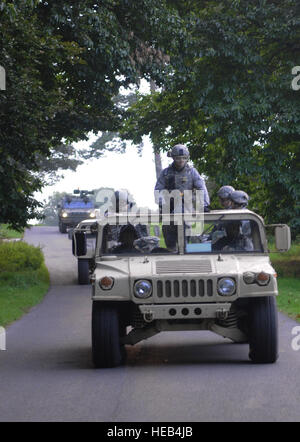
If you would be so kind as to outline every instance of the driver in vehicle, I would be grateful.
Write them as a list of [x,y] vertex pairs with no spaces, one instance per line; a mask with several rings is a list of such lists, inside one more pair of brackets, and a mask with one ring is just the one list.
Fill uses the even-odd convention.
[[134,242],[138,237],[138,235],[134,226],[130,224],[126,225],[123,225],[120,230],[119,238],[119,242],[122,244],[118,246],[113,248],[112,253],[131,253],[138,252],[138,251],[134,246]]
[[253,243],[251,238],[241,233],[241,221],[233,221],[225,226],[226,236],[216,241],[212,246],[212,251],[228,251],[226,252],[235,251],[253,251],[254,249]]

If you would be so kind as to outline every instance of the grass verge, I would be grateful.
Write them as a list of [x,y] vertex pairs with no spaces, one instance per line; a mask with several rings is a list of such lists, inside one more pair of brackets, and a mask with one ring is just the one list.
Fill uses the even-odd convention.
[[0,224],[0,239],[12,239],[16,238],[20,239],[23,238],[24,232],[25,231],[22,231],[20,232],[13,229],[9,228],[8,224]]
[[30,270],[15,272],[4,272],[0,274],[0,325],[5,327],[14,321],[18,319],[32,307],[41,301],[49,288],[49,274],[44,262],[38,270]]
[[279,294],[277,298],[277,305],[279,310],[300,323],[300,278],[278,278],[278,284]]

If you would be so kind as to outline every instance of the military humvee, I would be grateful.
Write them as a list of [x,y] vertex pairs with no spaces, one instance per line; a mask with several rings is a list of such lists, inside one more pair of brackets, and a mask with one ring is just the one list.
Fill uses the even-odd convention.
[[[235,342],[249,342],[249,357],[255,363],[274,363],[278,358],[277,313],[275,297],[278,293],[276,275],[269,258],[267,240],[263,219],[252,211],[244,210],[213,211],[203,214],[162,215],[154,221],[150,220],[150,236],[140,239],[134,239],[134,225],[138,221],[123,215],[108,217],[97,221],[93,228],[97,233],[95,252],[95,267],[92,277],[92,354],[95,367],[114,367],[125,361],[125,345],[133,345],[162,331],[183,330],[210,330]],[[290,246],[290,230],[287,225],[274,225],[276,246],[279,251],[287,251]],[[77,257],[84,256],[86,249],[86,233],[79,229],[74,235],[74,252]],[[123,244],[111,240],[111,230],[116,224],[123,225]],[[176,249],[167,249],[164,239],[169,229],[176,237]]]
[[94,202],[89,199],[88,195],[93,193],[91,190],[91,192],[83,190],[74,190],[74,195],[66,195],[60,202],[57,206],[58,212],[58,225],[60,233],[66,233],[68,228],[73,228],[81,221],[87,218],[95,219],[95,209]]

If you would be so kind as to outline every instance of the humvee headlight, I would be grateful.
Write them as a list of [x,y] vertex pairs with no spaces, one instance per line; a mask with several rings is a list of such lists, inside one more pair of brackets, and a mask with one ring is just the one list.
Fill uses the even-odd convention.
[[91,218],[95,218],[95,216],[96,216],[94,211],[92,211],[89,213],[89,217]]
[[114,281],[115,280],[111,277],[105,276],[99,280],[99,285],[101,289],[105,290],[109,290],[113,287]]
[[222,296],[230,296],[234,294],[236,290],[236,285],[235,281],[231,278],[222,278],[218,281],[217,290],[218,288],[218,293]]
[[63,219],[64,218],[68,217],[68,213],[67,212],[63,212],[62,215]]
[[152,283],[147,280],[138,280],[134,285],[134,295],[138,298],[144,299],[150,297],[152,293]]
[[259,285],[267,285],[269,283],[270,279],[270,275],[264,272],[257,273],[256,280]]
[[257,273],[251,272],[245,272],[243,275],[243,279],[246,284],[251,284],[256,283],[262,286],[263,286],[268,284],[270,280],[270,276],[269,274],[262,271],[262,272]]
[[256,274],[253,272],[252,272],[248,271],[250,272],[245,272],[243,275],[243,279],[246,284],[253,284],[256,280]]

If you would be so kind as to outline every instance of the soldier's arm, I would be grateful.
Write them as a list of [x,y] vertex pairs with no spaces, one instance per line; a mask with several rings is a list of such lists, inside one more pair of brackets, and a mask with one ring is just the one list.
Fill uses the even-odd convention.
[[199,190],[203,190],[204,194],[204,207],[205,207],[209,206],[210,202],[210,198],[207,190],[205,182],[196,169],[193,168],[192,171],[193,182],[193,186],[194,188]]
[[162,171],[156,183],[155,188],[155,202],[158,204],[163,202],[158,200],[160,199],[159,198],[157,194],[160,191],[166,189],[166,181],[164,171]]
[[160,174],[160,175],[157,181],[155,186],[155,190],[161,191],[162,190],[166,188],[166,181],[164,173],[164,171],[163,170]]

